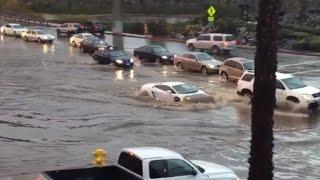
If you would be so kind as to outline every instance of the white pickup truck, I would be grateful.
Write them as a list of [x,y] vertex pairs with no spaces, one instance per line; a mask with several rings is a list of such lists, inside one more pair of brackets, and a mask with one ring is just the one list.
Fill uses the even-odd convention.
[[[140,148],[132,148],[124,149],[120,154],[117,165],[112,166],[89,168],[85,169],[67,170],[47,172],[38,175],[30,176],[32,180],[36,179],[39,180],[94,180],[147,180],[155,179],[164,180],[239,180],[235,172],[227,167],[204,161],[196,160],[187,160],[181,155],[173,151],[167,149],[155,147],[142,147]],[[27,178],[23,178],[24,180],[28,180]],[[14,178],[9,180],[15,180]]]

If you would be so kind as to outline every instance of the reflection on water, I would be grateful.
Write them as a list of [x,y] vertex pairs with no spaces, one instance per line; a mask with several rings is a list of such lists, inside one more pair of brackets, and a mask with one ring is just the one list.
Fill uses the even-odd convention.
[[[299,129],[307,129],[315,127],[319,122],[319,112],[315,112],[310,115],[302,113],[298,113],[279,110],[275,110],[274,116],[275,124],[275,128],[278,129],[284,130]],[[236,108],[239,120],[246,123],[250,124],[251,122],[251,111],[250,106],[237,105]]]
[[70,46],[69,49],[69,55],[71,55],[71,57],[74,53],[74,48]]
[[54,53],[55,51],[55,46],[53,45],[43,44],[43,53],[46,54],[50,52],[50,53]]
[[168,70],[167,66],[163,66],[162,70],[162,74],[166,79],[168,76]]
[[115,81],[119,81],[127,79],[132,80],[136,79],[135,78],[135,76],[134,69],[128,70],[124,70],[120,69],[122,70],[115,70]]

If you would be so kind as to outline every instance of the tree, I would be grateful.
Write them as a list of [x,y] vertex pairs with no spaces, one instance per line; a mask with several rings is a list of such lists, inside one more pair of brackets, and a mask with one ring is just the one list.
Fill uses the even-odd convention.
[[277,69],[277,39],[278,19],[280,7],[280,0],[260,0],[258,14],[257,35],[257,47],[255,59],[255,78],[252,105],[252,123],[251,128],[252,134],[251,145],[251,149],[249,161],[250,166],[249,171],[249,180],[269,180],[273,179],[273,168],[274,170],[273,161],[273,128],[274,122],[273,117],[275,104],[276,100],[275,97],[276,77],[275,73]]

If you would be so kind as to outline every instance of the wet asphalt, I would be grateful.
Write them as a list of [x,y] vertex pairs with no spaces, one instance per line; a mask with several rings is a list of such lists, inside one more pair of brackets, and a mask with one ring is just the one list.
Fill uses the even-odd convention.
[[[172,66],[146,63],[136,60],[133,70],[118,69],[111,65],[97,65],[90,56],[69,45],[66,37],[59,38],[51,45],[33,43],[1,35],[0,40],[0,176],[6,176],[50,170],[91,166],[91,152],[101,147],[107,151],[109,164],[115,163],[119,152],[122,148],[138,146],[160,146],[174,150],[191,159],[202,159],[225,165],[233,169],[242,178],[247,177],[250,134],[250,105],[235,94],[235,83],[222,81],[216,74],[206,76],[193,72],[181,72]],[[275,114],[275,146],[274,151],[275,179],[317,179],[320,175],[320,125],[320,112],[308,114],[277,109]],[[197,85],[215,98],[215,104],[169,104],[156,102],[146,97],[138,97],[139,87],[146,83],[159,81],[181,81]],[[320,88],[320,57],[314,57],[298,55],[279,54],[279,71],[296,74],[308,84]],[[125,50],[130,54],[134,48],[147,44],[161,44],[177,55],[187,51],[184,44],[125,37],[122,38]],[[232,55],[253,58],[254,54],[253,50],[236,50]],[[107,35],[106,40],[112,45],[112,36]],[[216,57],[223,62],[225,56]]]

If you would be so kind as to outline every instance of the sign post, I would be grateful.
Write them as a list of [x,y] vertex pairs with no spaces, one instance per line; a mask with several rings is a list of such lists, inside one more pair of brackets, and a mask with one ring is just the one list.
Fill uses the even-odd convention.
[[216,14],[216,9],[212,6],[211,6],[207,9],[208,17],[208,24],[211,25],[212,25],[215,19],[214,15]]

